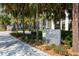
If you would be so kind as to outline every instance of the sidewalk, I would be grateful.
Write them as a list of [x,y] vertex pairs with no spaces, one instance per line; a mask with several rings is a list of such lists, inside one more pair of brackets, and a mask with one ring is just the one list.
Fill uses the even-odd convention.
[[5,32],[0,32],[0,56],[48,56],[48,54],[41,51],[33,47],[32,47],[29,45],[25,43],[24,43],[21,41],[15,38],[8,33],[12,33],[9,31],[3,31]]

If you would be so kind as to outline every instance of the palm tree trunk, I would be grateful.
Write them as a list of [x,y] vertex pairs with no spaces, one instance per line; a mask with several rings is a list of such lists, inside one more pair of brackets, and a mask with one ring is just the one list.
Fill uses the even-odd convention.
[[72,10],[73,16],[72,15],[73,19],[72,24],[72,28],[73,34],[72,32],[73,38],[73,43],[72,44],[74,52],[75,51],[79,51],[79,14],[78,5],[79,4],[75,3],[73,5],[73,12]]

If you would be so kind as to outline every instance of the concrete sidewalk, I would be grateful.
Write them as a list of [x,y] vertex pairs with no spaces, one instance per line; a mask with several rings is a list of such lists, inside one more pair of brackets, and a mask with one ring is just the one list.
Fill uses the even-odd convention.
[[0,32],[0,56],[48,56],[48,54],[37,49],[19,40],[10,35],[9,33],[12,33],[9,31],[3,31],[5,32]]

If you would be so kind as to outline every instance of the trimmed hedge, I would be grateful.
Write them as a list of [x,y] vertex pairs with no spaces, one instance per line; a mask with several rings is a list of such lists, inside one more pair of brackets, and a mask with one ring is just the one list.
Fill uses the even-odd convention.
[[24,34],[20,33],[10,33],[12,36],[16,37],[20,37]]
[[[36,39],[36,32],[34,31],[30,32],[33,33],[31,35],[33,36],[30,38],[35,39]],[[42,39],[42,31],[38,31],[38,39]]]
[[[26,35],[28,39],[36,39],[36,32],[34,31],[32,31],[31,34],[25,34],[25,37]],[[17,37],[22,37],[23,35],[23,33],[17,33],[19,32],[15,33],[11,33],[12,36]],[[40,31],[38,31],[38,39],[42,39],[42,32]]]
[[61,33],[61,38],[64,44],[66,44],[72,46],[72,31],[66,31],[62,30]]
[[[62,30],[61,33],[61,40],[62,42],[61,43],[71,46],[72,46],[72,32],[70,31],[66,31]],[[34,31],[32,31],[31,34],[25,34],[25,39],[24,40],[28,39],[26,40],[31,41],[29,40],[34,41],[36,40],[36,32]],[[12,33],[10,34],[16,37],[22,37],[24,35],[21,33]],[[42,31],[38,31],[38,40],[36,41],[41,40],[42,40]]]

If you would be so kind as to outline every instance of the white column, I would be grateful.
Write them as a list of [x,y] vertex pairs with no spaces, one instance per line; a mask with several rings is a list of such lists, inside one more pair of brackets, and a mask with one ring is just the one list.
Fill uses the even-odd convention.
[[55,29],[55,25],[53,19],[51,21],[51,29]]
[[46,24],[46,28],[48,28],[48,19],[45,20]]
[[42,30],[43,22],[43,20],[41,19],[39,19],[39,29]]
[[65,30],[68,31],[69,29],[69,22],[67,10],[65,12],[66,17],[65,18]]
[[63,20],[61,18],[60,23],[60,28],[62,31]]

